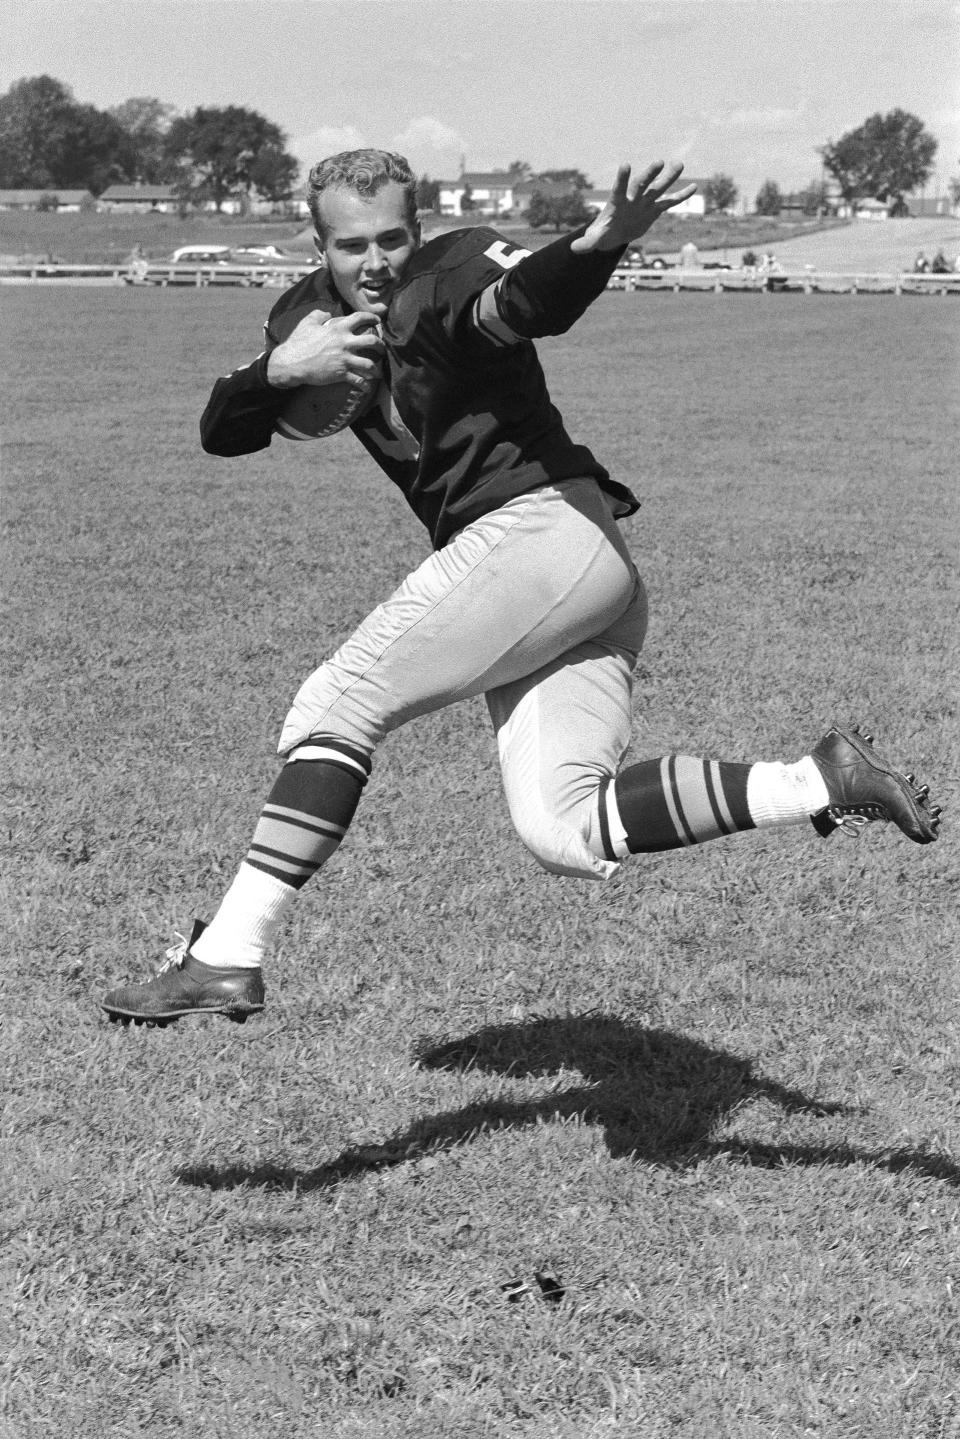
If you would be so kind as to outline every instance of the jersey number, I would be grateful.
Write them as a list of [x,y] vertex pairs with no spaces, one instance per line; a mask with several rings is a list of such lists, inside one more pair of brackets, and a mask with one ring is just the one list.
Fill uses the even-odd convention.
[[484,255],[492,260],[506,270],[512,269],[524,258],[532,253],[528,250],[523,248],[511,246],[499,239],[493,243],[484,251]]

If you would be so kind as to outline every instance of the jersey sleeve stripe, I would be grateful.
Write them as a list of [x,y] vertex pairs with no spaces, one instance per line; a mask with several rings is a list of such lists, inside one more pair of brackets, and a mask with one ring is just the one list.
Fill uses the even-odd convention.
[[487,338],[499,346],[503,347],[517,343],[522,337],[505,322],[500,314],[497,299],[497,294],[501,281],[499,280],[481,292],[473,306],[473,319],[475,327]]

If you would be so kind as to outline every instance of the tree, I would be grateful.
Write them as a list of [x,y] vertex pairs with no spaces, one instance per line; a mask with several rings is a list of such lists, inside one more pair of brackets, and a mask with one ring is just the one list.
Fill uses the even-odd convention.
[[825,182],[821,180],[811,180],[807,186],[800,194],[804,216],[817,216],[828,213],[829,208],[829,197],[828,188]]
[[779,215],[783,202],[783,195],[775,181],[766,180],[758,192],[755,202],[755,210],[757,214],[764,216],[774,216]]
[[533,172],[532,167],[526,160],[513,160],[508,167],[507,172],[516,183],[520,183],[531,178]]
[[197,197],[210,197],[219,211],[225,199],[239,192],[247,194],[253,185],[251,167],[263,148],[272,147],[284,153],[285,136],[278,126],[255,111],[236,106],[222,107],[201,107],[174,120],[165,138],[164,148],[167,159],[181,166],[189,177],[191,193]]
[[710,212],[727,212],[733,209],[739,194],[738,188],[732,178],[721,171],[711,176],[704,186],[704,195],[706,210]]
[[54,168],[59,183],[65,186],[85,185],[97,196],[113,183],[124,183],[132,180],[136,172],[136,149],[131,137],[111,115],[91,105],[76,106],[67,122],[64,157]]
[[131,139],[135,150],[134,178],[138,183],[155,184],[168,182],[174,178],[175,167],[165,153],[164,141],[176,112],[175,107],[152,97],[132,97],[109,109],[108,113],[116,120]]
[[264,145],[250,163],[249,174],[251,185],[262,195],[273,203],[288,199],[296,185],[299,173],[299,164],[295,157],[286,152],[278,145]]
[[564,169],[549,170],[541,173],[539,178],[560,183],[566,183],[578,190],[591,189],[591,182],[583,172],[578,169],[568,168]]
[[562,228],[575,228],[589,221],[591,213],[584,203],[581,192],[577,189],[565,195],[548,196],[539,191],[533,191],[526,218],[530,227],[535,229],[548,226],[559,232]]
[[931,173],[938,142],[924,127],[919,118],[901,109],[895,109],[884,115],[879,112],[872,115],[859,127],[846,133],[837,142],[829,141],[819,152],[827,169],[834,177],[845,200],[851,204],[861,197],[893,202],[894,208],[903,208],[905,196],[922,186]]
[[112,116],[89,105],[77,104],[69,88],[48,75],[18,80],[0,100],[0,184],[4,187],[36,187],[53,193],[59,188],[87,187],[97,195],[112,182],[128,180],[134,172],[135,154],[131,138]]
[[0,185],[4,188],[43,188],[63,182],[55,172],[64,154],[69,122],[76,107],[70,89],[48,75],[17,80],[0,99]]
[[431,180],[428,174],[424,173],[418,180],[416,190],[416,198],[418,209],[423,210],[435,210],[439,203],[440,182],[435,180]]

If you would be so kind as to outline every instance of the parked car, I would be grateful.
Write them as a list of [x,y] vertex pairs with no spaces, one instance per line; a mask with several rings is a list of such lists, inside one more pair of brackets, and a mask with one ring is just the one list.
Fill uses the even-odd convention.
[[231,252],[231,259],[237,263],[256,264],[285,263],[297,263],[297,257],[291,256],[275,245],[270,244],[235,247]]
[[209,264],[229,263],[231,254],[230,247],[226,245],[201,245],[196,244],[183,246],[174,251],[169,260],[174,263]]

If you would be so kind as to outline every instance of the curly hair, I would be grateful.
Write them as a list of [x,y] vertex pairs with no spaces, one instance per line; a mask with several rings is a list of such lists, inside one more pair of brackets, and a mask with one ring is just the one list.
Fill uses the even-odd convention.
[[338,153],[321,160],[310,169],[307,186],[307,201],[318,234],[323,239],[324,233],[319,204],[320,197],[327,189],[342,188],[354,190],[364,198],[372,198],[386,183],[395,182],[404,188],[405,218],[412,229],[417,223],[416,180],[406,159],[402,156],[388,151],[375,149],[360,149]]

